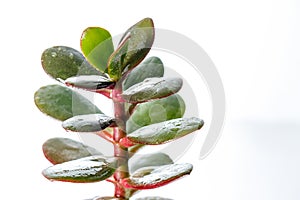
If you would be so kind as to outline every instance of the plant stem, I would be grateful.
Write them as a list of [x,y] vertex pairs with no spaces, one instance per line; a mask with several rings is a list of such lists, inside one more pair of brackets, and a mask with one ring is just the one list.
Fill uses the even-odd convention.
[[114,142],[114,156],[118,159],[117,168],[113,176],[116,182],[115,187],[115,197],[125,199],[130,199],[127,195],[128,193],[124,187],[120,184],[121,180],[128,177],[129,176],[128,169],[128,161],[129,157],[128,150],[127,148],[123,147],[119,144],[119,141],[126,136],[126,124],[125,124],[127,117],[125,112],[124,103],[119,101],[119,97],[122,91],[122,89],[121,84],[117,84],[115,88],[113,89],[112,93],[112,97],[114,104],[114,111],[116,122],[118,126],[119,127],[114,127],[113,138]]

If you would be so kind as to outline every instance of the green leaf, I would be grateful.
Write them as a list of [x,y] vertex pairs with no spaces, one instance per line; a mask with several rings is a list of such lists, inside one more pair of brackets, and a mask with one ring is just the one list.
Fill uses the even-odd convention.
[[79,142],[66,138],[54,138],[47,140],[43,145],[43,151],[46,158],[53,164],[58,164],[69,161],[94,155],[101,155],[103,154],[93,148]]
[[132,157],[130,158],[129,163],[128,162],[130,174],[132,174],[137,170],[144,167],[155,166],[160,166],[164,165],[173,164],[173,162],[171,158],[166,154],[162,153],[158,152],[160,153],[149,154],[143,155],[136,154]]
[[185,105],[183,99],[177,94],[176,94],[165,98],[156,100],[149,102],[144,103],[137,105],[137,106],[133,113],[127,121],[126,124],[127,133],[130,133],[144,126],[165,121],[168,120],[182,117],[185,111]]
[[150,145],[154,145],[166,143],[184,136],[197,130],[201,128],[204,124],[203,120],[193,117],[189,118],[180,118],[158,123],[145,126],[127,135],[127,137],[122,139],[128,140],[134,143]]
[[172,94],[177,93],[181,88],[183,83],[181,78],[148,78],[141,82],[136,84],[132,86],[126,90],[122,93],[122,98],[128,102],[133,103],[138,103],[147,101],[152,99],[156,99],[166,97]]
[[55,46],[50,48],[49,48],[44,51],[41,58],[42,62],[42,65],[46,73],[55,79],[60,79],[64,80],[70,77],[72,77],[78,75],[103,75],[102,73],[98,71],[87,62],[82,54],[78,51],[72,48],[64,46]]
[[108,73],[111,78],[116,81],[121,77],[122,73],[135,67],[143,60],[150,50],[154,40],[154,25],[152,19],[149,18],[145,18],[128,29],[123,36],[120,42],[118,49],[113,53],[109,59],[108,64]]
[[34,100],[36,105],[40,110],[42,112],[56,119],[63,121],[71,117],[78,115],[87,114],[102,113],[97,107],[84,97],[78,93],[66,87],[58,85],[48,85],[43,87],[42,87],[36,92],[34,96]]
[[66,120],[62,123],[62,125],[64,129],[76,132],[95,132],[103,130],[113,124],[115,120],[112,118],[103,114],[90,114],[86,115],[78,115],[70,118]]
[[68,86],[70,86],[87,90],[92,91],[97,91],[97,90],[110,87],[114,85],[114,82],[113,82],[106,78],[102,76],[92,75],[84,75],[80,76],[70,77],[63,82]]
[[184,164],[175,164],[167,165],[159,167],[145,167],[138,170],[131,176],[128,178],[124,179],[121,181],[124,186],[124,187],[136,189],[151,189],[166,185],[167,184],[185,175],[189,175],[192,170],[192,165],[187,163],[182,163]]
[[98,27],[90,27],[85,30],[84,31],[81,37],[81,49],[83,53],[89,62],[102,72],[106,70],[108,60],[114,50],[111,34],[106,30],[102,28]]
[[50,180],[62,181],[67,182],[75,182],[80,183],[95,182],[104,180],[108,178],[114,174],[116,162],[114,158],[108,158],[101,156],[91,156],[89,157],[83,158],[55,165],[50,167],[46,169],[42,172],[45,177]]
[[123,83],[123,90],[125,90],[134,85],[143,81],[147,78],[158,77],[162,77],[164,74],[164,67],[162,61],[157,57],[149,57],[130,72],[127,76]]

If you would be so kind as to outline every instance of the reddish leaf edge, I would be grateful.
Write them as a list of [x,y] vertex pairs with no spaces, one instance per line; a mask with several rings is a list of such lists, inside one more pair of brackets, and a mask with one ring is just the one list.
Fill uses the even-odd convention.
[[176,180],[178,180],[186,176],[186,175],[190,175],[190,172],[191,174],[193,168],[190,168],[192,169],[182,174],[180,174],[169,179],[170,180],[163,181],[159,183],[153,184],[141,185],[137,185],[131,184],[131,182],[130,177],[125,179],[121,180],[121,185],[123,185],[123,187],[132,189],[141,190],[153,189],[164,186]]

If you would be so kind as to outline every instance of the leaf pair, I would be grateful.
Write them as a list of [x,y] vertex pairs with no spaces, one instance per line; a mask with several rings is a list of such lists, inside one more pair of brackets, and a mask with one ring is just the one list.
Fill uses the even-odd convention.
[[43,175],[48,179],[53,180],[69,182],[79,182],[83,183],[101,181],[106,179],[110,177],[114,172],[116,168],[116,159],[111,157],[107,157],[103,156],[101,152],[93,148],[76,141],[66,138],[53,138],[46,141],[43,145],[43,151],[45,156],[49,161],[55,165],[48,168],[43,171]]
[[[115,170],[116,166],[116,158],[111,158],[102,156],[101,153],[96,150],[81,143],[65,138],[54,138],[44,142],[43,149],[44,153],[47,159],[55,165],[44,170],[42,175],[51,180],[71,182],[81,182],[79,183],[93,182],[105,180],[111,176]],[[129,160],[129,165],[131,176],[123,180],[124,187],[138,189],[149,189],[162,186],[182,176],[190,173],[192,169],[192,166],[188,164],[174,164],[171,158],[165,154],[161,153],[154,154],[150,154],[142,156],[143,157],[136,155]]]
[[123,73],[133,68],[139,64],[148,53],[151,47],[154,40],[154,32],[153,21],[149,18],[145,18],[128,29],[122,38],[117,49],[114,51],[112,40],[110,33],[106,30],[102,28],[98,27],[91,27],[86,29],[83,33],[81,39],[81,49],[88,61],[100,71],[103,72],[107,72],[112,80],[116,81],[119,80]]

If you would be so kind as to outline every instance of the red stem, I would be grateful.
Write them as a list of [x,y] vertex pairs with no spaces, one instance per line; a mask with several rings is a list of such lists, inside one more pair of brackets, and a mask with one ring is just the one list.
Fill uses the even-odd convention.
[[119,143],[122,138],[126,137],[126,126],[125,124],[127,117],[125,112],[124,103],[120,98],[120,93],[121,95],[122,89],[121,84],[117,84],[115,88],[113,89],[112,93],[112,97],[114,104],[115,120],[116,118],[117,127],[114,127],[113,130],[114,152],[114,156],[118,159],[117,168],[113,176],[115,181],[116,181],[115,188],[115,197],[123,199],[128,199],[129,197],[127,195],[128,193],[126,188],[121,184],[122,180],[128,177],[129,176],[128,169],[128,161],[129,157],[128,150],[127,148],[120,145]]

